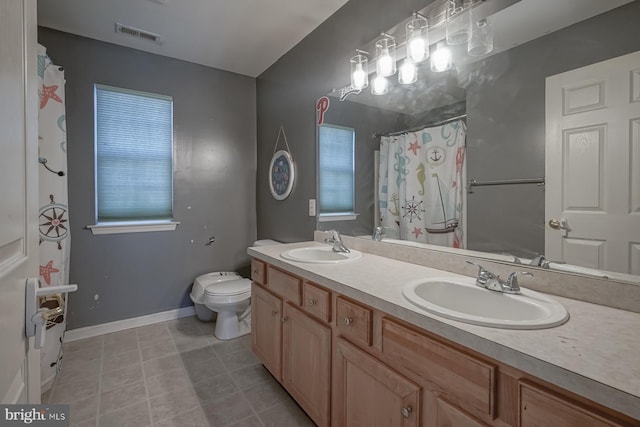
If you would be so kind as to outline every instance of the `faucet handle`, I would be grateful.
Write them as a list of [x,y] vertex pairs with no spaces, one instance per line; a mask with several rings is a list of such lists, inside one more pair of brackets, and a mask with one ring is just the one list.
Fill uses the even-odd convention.
[[492,279],[497,279],[498,277],[493,273],[487,270],[481,265],[477,263],[467,260],[466,262],[479,268],[478,273],[476,280],[476,285],[487,288],[487,282]]
[[534,275],[532,273],[524,271],[519,271],[521,272],[514,272],[509,275],[506,282],[506,285],[509,290],[515,291],[519,291],[519,286],[517,278],[518,275],[527,276],[533,277]]
[[495,275],[487,270],[481,265],[475,262],[467,260],[466,262],[469,264],[476,266],[479,268],[478,274],[479,278],[480,276],[485,277],[495,277]]

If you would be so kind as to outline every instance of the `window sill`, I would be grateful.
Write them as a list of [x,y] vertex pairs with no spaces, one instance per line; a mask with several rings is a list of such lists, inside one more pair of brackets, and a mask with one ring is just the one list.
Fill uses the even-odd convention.
[[322,214],[318,216],[318,222],[324,222],[343,221],[356,220],[359,214],[355,213],[342,213],[338,214]]
[[148,222],[129,222],[107,223],[101,223],[94,225],[90,225],[86,227],[91,231],[93,235],[113,234],[134,233],[148,232],[169,231],[174,231],[180,222],[170,221],[150,221]]

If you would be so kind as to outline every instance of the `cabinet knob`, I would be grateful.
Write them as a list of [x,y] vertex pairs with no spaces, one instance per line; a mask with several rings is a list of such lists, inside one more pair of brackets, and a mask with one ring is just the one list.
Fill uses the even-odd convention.
[[401,413],[404,418],[409,418],[412,412],[412,407],[410,406],[405,407],[401,408]]
[[271,311],[272,316],[277,316],[278,312],[276,310],[272,310],[272,313]]
[[344,319],[344,324],[348,326],[350,326],[352,324],[353,320],[352,318],[346,317]]
[[287,316],[284,316],[282,319],[283,322],[287,322],[289,320]]
[[313,306],[317,304],[318,301],[314,298],[312,298],[308,300],[308,304],[309,306]]
[[254,269],[253,271],[253,275],[256,276],[258,275],[258,269]]

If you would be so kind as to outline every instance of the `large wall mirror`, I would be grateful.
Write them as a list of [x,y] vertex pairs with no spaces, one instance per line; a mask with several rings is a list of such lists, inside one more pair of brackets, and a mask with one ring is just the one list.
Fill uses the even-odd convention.
[[[406,240],[394,230],[383,229],[383,237],[399,244],[445,246],[504,261],[534,263],[543,267],[640,284],[640,63],[640,31],[640,1],[616,0],[488,0],[476,3],[485,8],[494,34],[494,49],[487,55],[470,58],[465,47],[453,47],[453,69],[443,72],[432,72],[428,61],[418,65],[418,80],[410,85],[397,84],[397,75],[392,77],[386,95],[371,94],[375,70],[369,76],[369,86],[358,93],[346,94],[338,88],[325,96],[322,125],[353,131],[354,178],[353,216],[339,220],[328,215],[318,216],[317,228],[371,238],[375,226],[382,224],[378,214],[382,192],[379,167],[388,168],[397,152],[380,152],[382,139],[410,133],[413,145],[408,147],[399,167],[417,176],[417,186],[442,182],[440,198],[454,198],[459,217],[442,207],[446,202],[411,203],[411,196],[395,195],[400,216],[433,216],[436,209],[442,213],[437,223],[459,226],[459,236],[447,238],[416,230],[420,238]],[[450,176],[432,169],[442,156],[452,158]],[[463,167],[456,172],[456,155],[460,157],[460,144],[451,138],[457,132],[463,132]],[[434,27],[430,32],[432,51],[444,30]],[[345,85],[349,85],[349,64],[345,64]],[[428,148],[430,143],[446,149],[439,151]],[[436,1],[429,8],[445,3]],[[397,50],[404,49],[401,39]],[[415,228],[430,228],[421,224]]]

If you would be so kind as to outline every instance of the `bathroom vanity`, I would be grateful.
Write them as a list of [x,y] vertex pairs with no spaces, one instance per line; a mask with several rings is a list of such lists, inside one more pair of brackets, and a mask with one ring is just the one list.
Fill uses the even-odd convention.
[[275,247],[249,248],[252,258],[252,347],[258,358],[319,426],[640,426],[640,344],[637,339],[640,328],[640,314],[555,296],[570,311],[570,321],[556,328],[535,330],[512,330],[483,327],[446,319],[423,311],[407,302],[401,295],[402,285],[411,279],[456,274],[367,253],[356,261],[338,264],[317,264],[289,261],[279,256],[285,249],[322,244],[307,242]]

